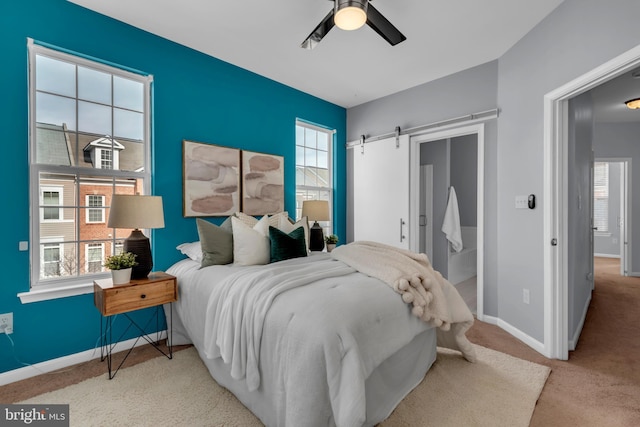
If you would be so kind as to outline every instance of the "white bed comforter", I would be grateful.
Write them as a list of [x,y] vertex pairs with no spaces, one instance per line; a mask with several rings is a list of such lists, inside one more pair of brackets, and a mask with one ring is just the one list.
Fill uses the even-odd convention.
[[210,358],[222,357],[229,364],[233,377],[245,381],[249,390],[260,387],[260,369],[271,369],[270,377],[279,379],[276,393],[286,413],[282,424],[299,426],[324,423],[309,417],[326,410],[320,396],[326,393],[330,399],[331,417],[337,426],[361,426],[366,418],[365,381],[376,367],[431,326],[411,315],[411,310],[394,291],[379,280],[366,276],[324,254],[317,254],[309,257],[293,259],[268,265],[237,268],[221,266],[188,269],[189,286],[200,291],[191,295],[203,295],[202,288],[210,292],[206,306],[204,326],[201,318],[189,313],[205,303],[192,296],[178,301],[182,317],[195,330],[203,328],[203,352]]

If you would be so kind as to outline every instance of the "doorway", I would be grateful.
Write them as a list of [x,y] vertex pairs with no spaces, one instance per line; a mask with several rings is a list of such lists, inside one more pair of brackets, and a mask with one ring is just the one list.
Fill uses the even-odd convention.
[[[483,317],[484,231],[484,124],[475,124],[457,128],[411,136],[410,141],[410,230],[416,230],[417,237],[410,239],[411,251],[427,253],[435,269],[439,271],[461,290],[465,300],[480,321]],[[444,234],[441,229],[452,185],[456,191],[460,215],[461,232],[464,231],[462,252],[452,252]]]
[[[568,273],[570,266],[569,262],[568,215],[569,196],[567,186],[569,167],[568,162],[569,100],[638,67],[640,63],[640,45],[629,51],[555,90],[545,95],[544,100],[544,243],[544,287],[545,297],[544,320],[544,332],[545,336],[544,353],[547,357],[567,360],[569,348],[569,307],[570,301]],[[627,258],[631,258],[630,247]]]
[[629,276],[630,270],[628,254],[629,244],[627,221],[630,195],[628,191],[629,182],[628,178],[632,158],[595,158],[594,203],[594,257],[598,258],[617,259],[615,263],[606,263],[608,268],[614,264],[618,266],[620,276]]

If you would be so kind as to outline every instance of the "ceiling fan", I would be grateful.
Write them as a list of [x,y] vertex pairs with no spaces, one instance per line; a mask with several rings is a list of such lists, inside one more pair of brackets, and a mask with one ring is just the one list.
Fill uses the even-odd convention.
[[335,25],[342,29],[349,30],[354,30],[359,28],[366,23],[389,43],[394,46],[407,38],[394,26],[376,9],[370,4],[369,0],[330,0],[334,2],[334,7],[306,39],[301,45],[302,48],[309,49],[313,49],[326,35]]

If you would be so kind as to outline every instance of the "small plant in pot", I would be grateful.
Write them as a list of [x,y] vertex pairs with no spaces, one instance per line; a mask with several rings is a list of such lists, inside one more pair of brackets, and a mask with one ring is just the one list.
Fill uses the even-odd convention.
[[138,264],[135,260],[137,255],[130,252],[123,252],[123,253],[110,256],[106,258],[104,266],[112,271],[113,285],[128,283],[130,280],[132,267]]
[[335,247],[338,242],[338,236],[334,234],[332,234],[325,237],[326,246],[327,248],[327,252],[331,252]]

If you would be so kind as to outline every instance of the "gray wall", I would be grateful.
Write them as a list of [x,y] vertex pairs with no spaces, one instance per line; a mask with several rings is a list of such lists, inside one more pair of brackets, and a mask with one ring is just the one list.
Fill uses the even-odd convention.
[[588,275],[592,273],[593,253],[590,245],[591,233],[591,197],[592,193],[590,175],[593,141],[593,104],[591,96],[588,92],[570,100],[569,109],[568,167],[568,255],[569,259],[568,280],[568,336],[570,340],[574,337],[581,323],[586,305],[590,298],[593,282]]
[[[501,112],[497,122],[488,123],[485,144],[485,314],[496,316],[539,342],[544,342],[544,300],[543,245],[550,243],[543,241],[543,99],[544,95],[640,44],[637,22],[640,17],[640,0],[565,0],[562,4],[499,59],[429,83],[352,108],[347,111],[347,130],[350,141],[361,134],[374,135],[391,132],[396,125],[406,128],[488,109],[499,107]],[[535,210],[514,210],[514,199],[517,194],[537,194],[538,206]],[[522,288],[530,289],[530,305],[523,303]],[[640,196],[633,200],[640,208]]]
[[634,220],[640,216],[640,183],[640,163],[640,123],[596,123],[594,131],[594,149],[596,158],[613,158],[628,157],[632,159],[631,175],[629,179],[632,184],[630,199],[630,216],[633,220],[629,232],[631,249],[631,272],[640,273],[640,220]]
[[[531,211],[514,209],[514,197],[519,194],[536,194],[542,203],[543,175],[543,99],[545,94],[567,83],[632,48],[640,44],[640,33],[634,27],[640,17],[640,2],[636,0],[565,0],[559,7],[499,59],[498,82],[498,104],[501,109],[498,131],[498,256],[499,318],[540,342],[544,342],[544,297],[543,246],[550,243],[543,240],[543,206]],[[523,304],[522,288],[530,288],[530,305]]]
[[594,240],[594,254],[614,256],[620,257],[620,229],[618,223],[618,219],[620,216],[620,202],[621,204],[620,191],[621,163],[617,162],[609,162],[609,175],[608,230],[605,235],[595,235]]
[[461,226],[477,226],[477,136],[476,134],[452,138],[450,142],[450,185],[454,187],[456,192],[459,209]]

